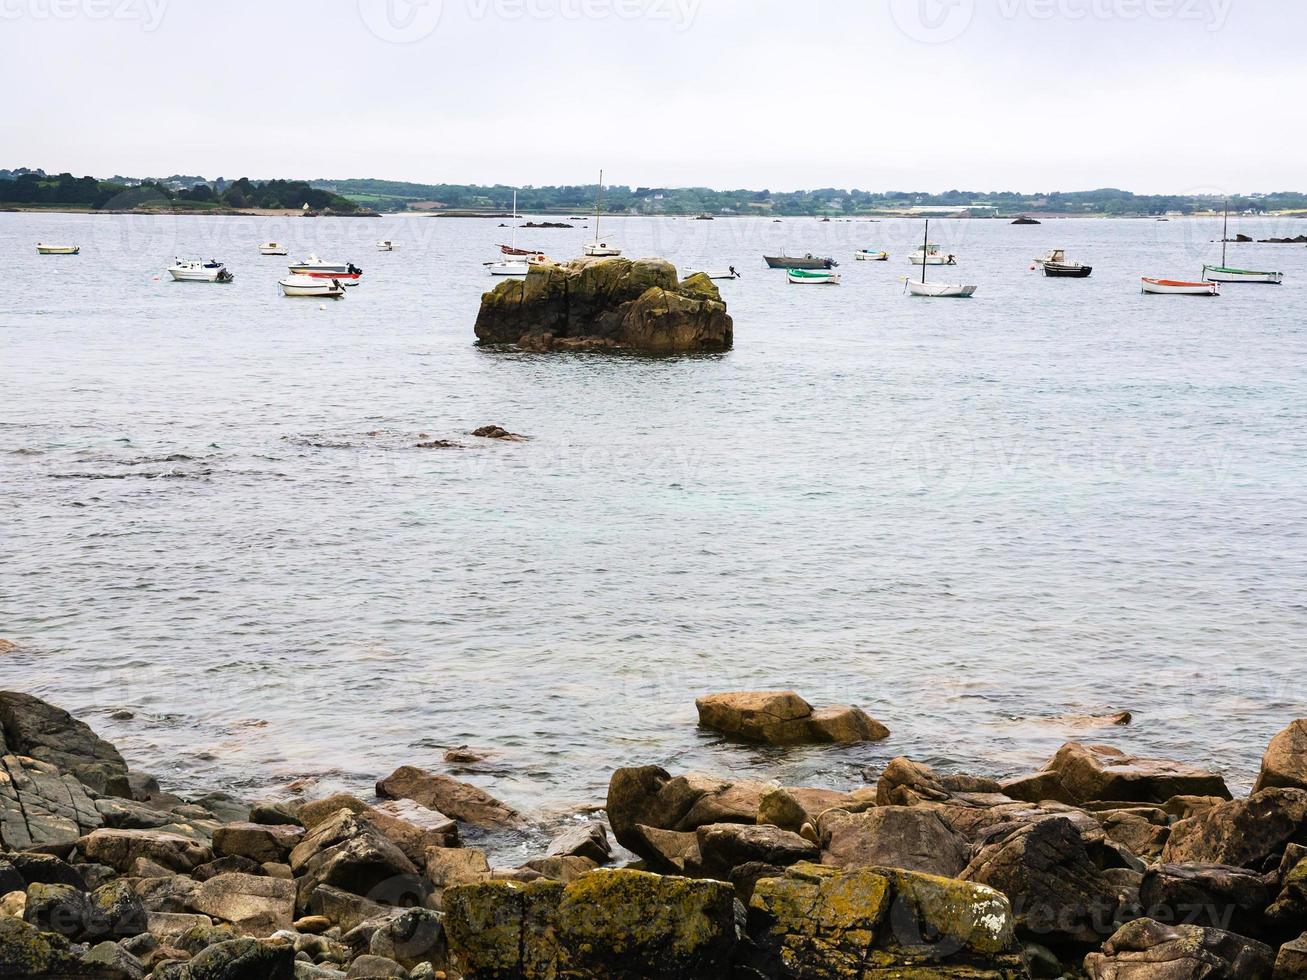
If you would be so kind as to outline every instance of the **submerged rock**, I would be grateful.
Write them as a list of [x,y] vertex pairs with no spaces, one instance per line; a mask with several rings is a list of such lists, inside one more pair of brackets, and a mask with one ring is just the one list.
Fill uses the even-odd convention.
[[837,705],[815,710],[809,703],[793,691],[721,692],[701,697],[695,701],[701,726],[734,737],[773,744],[812,742],[849,743],[878,740],[888,737],[889,730],[856,707]]
[[484,344],[516,345],[534,350],[618,347],[656,353],[722,351],[732,347],[733,323],[715,286],[701,273],[679,283],[674,265],[662,259],[586,258],[563,264],[534,264],[524,280],[510,279],[483,295],[475,327],[477,339]]
[[521,823],[521,815],[480,788],[445,775],[428,772],[414,766],[402,766],[376,784],[377,795],[384,797],[408,799],[456,819],[480,826],[497,827],[511,827]]

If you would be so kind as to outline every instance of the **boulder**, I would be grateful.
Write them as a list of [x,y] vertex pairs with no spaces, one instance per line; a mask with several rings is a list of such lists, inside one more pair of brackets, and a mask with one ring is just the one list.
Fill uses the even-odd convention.
[[164,876],[136,879],[133,886],[135,893],[139,896],[148,912],[190,912],[192,901],[200,886],[198,882],[191,878],[183,875],[168,874]]
[[611,848],[603,822],[591,820],[579,825],[566,828],[552,839],[546,849],[546,856],[563,856],[572,855],[586,857],[598,864],[607,863],[611,858]]
[[310,913],[325,919],[340,929],[342,933],[347,933],[367,920],[379,917],[386,911],[386,907],[371,900],[328,885],[318,885],[309,896],[307,906]]
[[1157,823],[1138,813],[1126,810],[1099,811],[1095,815],[1109,839],[1124,848],[1130,853],[1146,861],[1156,861],[1160,856],[1169,835],[1169,828],[1163,823]]
[[188,980],[294,980],[294,947],[288,943],[250,938],[239,938],[209,945],[195,954],[187,965],[185,975]]
[[4,916],[0,918],[0,977],[25,978],[46,977],[69,978],[103,976],[92,968],[87,968],[70,948],[66,939],[56,933],[44,932],[19,918]]
[[710,876],[725,878],[736,866],[757,862],[779,869],[801,861],[816,861],[821,854],[818,847],[798,834],[767,824],[752,825],[725,823],[704,825],[696,828],[695,835],[702,868]]
[[425,866],[428,879],[438,889],[485,879],[490,877],[490,869],[485,853],[479,849],[469,848],[431,848],[428,852]]
[[213,850],[216,855],[244,857],[256,862],[284,862],[292,849],[305,835],[303,827],[296,825],[270,825],[248,822],[234,822],[219,827],[213,834]]
[[575,855],[555,855],[531,859],[525,862],[523,869],[537,873],[540,877],[568,883],[597,868],[597,863],[586,857]]
[[969,854],[965,842],[934,812],[919,807],[879,806],[859,813],[832,810],[823,815],[818,826],[822,845],[821,863],[845,869],[861,867],[890,867],[954,878],[967,866]]
[[707,695],[695,700],[700,726],[737,738],[771,744],[814,743],[849,743],[878,740],[888,737],[889,730],[856,707],[837,705],[815,711],[810,704],[793,691],[759,691],[755,692],[732,692]]
[[250,806],[249,821],[256,823],[275,825],[303,825],[298,815],[301,802],[295,799],[276,800],[268,799],[253,802]]
[[192,908],[196,911],[230,923],[243,933],[258,937],[266,937],[279,930],[291,928],[295,915],[297,888],[293,881],[238,873],[226,873],[210,878],[201,884],[191,902]]
[[480,977],[578,977],[717,980],[727,974],[735,937],[734,892],[726,883],[655,875],[633,870],[596,870],[566,885],[542,880],[526,884],[490,881],[452,887],[445,893],[445,927],[451,953],[457,957],[465,973]]
[[360,895],[366,895],[386,904],[403,904],[404,900],[421,900],[424,894],[416,867],[399,848],[364,818],[342,809],[333,817],[315,826],[290,853],[290,865],[299,883],[301,907],[319,885],[328,885]]
[[1262,870],[1270,863],[1277,862],[1289,843],[1307,841],[1307,790],[1291,788],[1262,789],[1245,799],[1227,801],[1200,814],[1174,823],[1162,854],[1162,860],[1167,863],[1223,864]]
[[1216,865],[1190,864],[1158,864],[1147,869],[1140,884],[1139,901],[1144,915],[1167,924],[1189,924],[1233,931],[1242,935],[1261,937],[1266,932],[1264,915],[1273,898],[1272,888],[1263,876],[1244,868]]
[[982,847],[961,874],[961,879],[989,885],[1006,895],[1013,905],[1018,930],[1040,942],[1096,943],[1112,931],[1118,906],[1116,892],[1093,861],[1073,822],[1061,816],[1020,825]]
[[514,810],[479,788],[448,776],[429,772],[413,766],[403,766],[376,784],[377,794],[382,797],[409,799],[461,821],[484,827],[514,827],[521,823],[521,816]]
[[52,765],[60,772],[71,774],[99,794],[131,798],[126,763],[113,745],[97,736],[90,727],[74,718],[66,711],[31,695],[0,690],[0,755],[26,756]]
[[4,858],[26,883],[67,884],[85,892],[91,889],[84,872],[53,855],[35,853],[12,853]]
[[370,954],[364,954],[356,958],[350,965],[349,969],[345,975],[346,980],[377,980],[406,976],[406,971],[395,961],[387,957]]
[[1225,931],[1193,925],[1169,925],[1142,917],[1122,925],[1104,944],[1101,952],[1090,953],[1085,957],[1084,968],[1091,980],[1265,980],[1270,980],[1274,961],[1274,951],[1261,943]]
[[1281,875],[1278,894],[1266,910],[1266,917],[1277,929],[1290,934],[1307,924],[1307,857],[1297,857],[1288,869]]
[[88,860],[107,865],[122,873],[130,869],[138,858],[144,857],[175,872],[184,874],[213,859],[214,855],[210,847],[188,837],[159,830],[98,829],[76,841],[77,849]]
[[1273,980],[1300,980],[1307,975],[1307,931],[1296,939],[1285,943],[1281,946],[1276,957],[1273,972]]
[[24,921],[46,932],[52,932],[73,939],[81,937],[85,932],[89,917],[87,894],[71,886],[65,885],[37,884],[28,885],[23,915]]
[[458,842],[457,824],[444,814],[409,799],[384,800],[374,807],[348,794],[338,794],[327,798],[306,803],[299,808],[298,815],[304,826],[311,828],[334,815],[342,808],[361,815],[400,848],[415,865],[420,865],[425,859],[426,850],[433,846],[456,846]]
[[1072,803],[1097,800],[1161,803],[1176,795],[1209,795],[1230,799],[1230,793],[1219,775],[1175,761],[1132,756],[1110,746],[1069,742],[1062,746],[1045,768],[1058,774],[1062,787]]
[[411,971],[425,963],[440,971],[447,971],[449,958],[442,913],[422,908],[412,908],[406,910],[377,930],[370,940],[369,952],[374,955],[387,957]]
[[748,942],[740,957],[755,975],[835,980],[857,977],[941,977],[997,978],[1019,975],[1020,959],[1014,936],[1011,910],[1004,896],[986,886],[933,876],[885,869],[840,869],[801,863],[786,870],[785,876],[759,880],[750,900],[747,921]]
[[62,773],[55,764],[12,754],[0,754],[0,849],[19,850],[42,847],[62,848],[103,825],[103,818],[88,794],[87,787],[73,775]]
[[670,831],[637,824],[636,831],[639,846],[630,848],[644,858],[653,870],[684,875],[693,875],[701,872],[702,862],[696,833],[691,831]]
[[[191,876],[197,881],[205,881],[220,874],[230,873],[259,874],[263,873],[263,864],[246,857],[235,855],[229,855],[206,863],[197,867],[191,872]],[[140,866],[142,862],[138,861],[137,866],[133,870],[136,875],[142,877],[152,876],[144,873]]]
[[139,935],[147,932],[147,911],[142,900],[133,889],[131,882],[124,880],[116,880],[103,885],[91,892],[87,898],[85,930],[81,938],[85,940],[118,940]]
[[610,778],[605,807],[605,811],[615,838],[622,846],[634,850],[632,842],[644,843],[636,830],[637,823],[649,826],[649,819],[661,791],[672,778],[661,766],[650,766],[626,767],[616,769]]
[[1307,789],[1307,719],[1298,719],[1276,735],[1270,742],[1262,760],[1259,774],[1254,787],[1254,792],[1275,787]]
[[692,277],[684,283],[678,282],[675,267],[662,259],[586,258],[563,264],[534,264],[524,280],[511,279],[483,294],[475,326],[476,337],[481,344],[516,345],[530,350],[623,348],[658,353],[724,351],[732,346],[733,324],[715,286],[705,277]]

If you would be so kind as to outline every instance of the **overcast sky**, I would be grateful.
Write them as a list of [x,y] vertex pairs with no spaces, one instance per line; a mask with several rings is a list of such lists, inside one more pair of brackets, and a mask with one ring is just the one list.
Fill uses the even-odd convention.
[[426,182],[591,183],[602,165],[609,183],[787,189],[828,186],[886,189],[1062,190],[1114,186],[1141,192],[1241,192],[1307,188],[1307,3],[1297,0],[256,0],[0,0],[0,79],[7,97],[0,133],[0,167],[26,166],[88,174],[394,178]]

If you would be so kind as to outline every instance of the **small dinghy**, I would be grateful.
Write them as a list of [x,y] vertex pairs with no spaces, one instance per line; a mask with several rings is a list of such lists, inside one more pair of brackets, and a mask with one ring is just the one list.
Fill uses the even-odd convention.
[[936,246],[928,244],[929,230],[929,220],[926,219],[923,244],[914,255],[923,256],[928,260],[917,263],[921,265],[921,280],[904,277],[906,290],[914,296],[964,298],[970,298],[978,287],[973,284],[930,283],[926,279],[926,266],[934,264],[953,264],[951,255],[948,256],[949,263],[929,262],[932,248],[938,251]]
[[284,295],[290,297],[311,297],[339,299],[345,295],[345,287],[339,280],[292,273],[278,283]]
[[687,278],[693,275],[700,274],[704,275],[711,280],[719,280],[736,279],[740,278],[740,274],[733,266],[729,266],[725,269],[709,269],[694,271],[687,271],[684,276]]
[[285,244],[276,242],[265,242],[259,246],[260,254],[267,256],[284,256],[288,254],[288,248]]
[[889,257],[889,252],[869,249],[860,249],[855,252],[855,259],[861,261],[888,261]]
[[394,250],[395,244],[392,240],[378,240],[376,243],[376,247],[378,251],[382,251],[389,252]]
[[223,264],[214,259],[206,261],[195,259],[186,261],[176,257],[174,265],[167,269],[174,281],[185,282],[209,282],[228,283],[233,281],[233,277]]
[[840,284],[839,274],[824,270],[787,269],[786,271],[788,282],[795,284]]
[[1197,282],[1141,277],[1141,291],[1148,294],[1175,295],[1214,296],[1220,295],[1219,284],[1215,282]]
[[49,245],[37,242],[37,247],[38,253],[44,255],[77,255],[80,251],[80,245]]

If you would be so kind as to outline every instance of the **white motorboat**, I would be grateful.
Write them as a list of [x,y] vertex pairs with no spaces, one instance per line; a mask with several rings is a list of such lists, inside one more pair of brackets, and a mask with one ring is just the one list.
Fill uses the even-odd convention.
[[936,247],[929,244],[929,219],[925,223],[923,244],[914,254],[925,257],[927,261],[918,262],[921,266],[921,280],[905,277],[905,284],[907,291],[916,296],[943,298],[969,298],[975,293],[977,286],[973,284],[927,283],[926,274],[926,266],[934,264],[952,264],[952,255],[948,256],[949,262],[930,262],[931,249]]
[[890,258],[888,252],[869,249],[860,249],[855,251],[855,259],[861,261],[886,261]]
[[174,265],[167,269],[174,281],[187,282],[212,282],[227,283],[233,281],[233,277],[223,264],[213,259],[206,261],[197,259],[187,260],[175,258]]
[[288,248],[285,244],[276,242],[265,242],[259,246],[260,254],[267,256],[284,256],[288,254]]
[[621,248],[602,240],[600,233],[600,217],[603,181],[603,171],[600,170],[596,201],[594,239],[583,246],[583,252],[585,256],[602,257],[621,256]]
[[1197,282],[1141,277],[1141,291],[1148,294],[1171,295],[1218,296],[1220,292],[1219,284],[1215,282]]
[[688,271],[684,274],[686,278],[693,275],[701,274],[712,280],[721,280],[736,279],[740,278],[740,274],[733,266],[729,266],[725,269],[709,269],[694,271]]
[[952,253],[946,253],[941,251],[938,245],[931,243],[927,243],[910,253],[909,258],[910,263],[914,265],[957,265],[956,256]]
[[1245,283],[1282,284],[1284,276],[1282,272],[1274,271],[1262,271],[1234,268],[1226,266],[1228,238],[1228,202],[1224,209],[1221,264],[1217,266],[1204,264],[1202,277],[1204,281],[1224,283]]
[[38,242],[37,247],[38,253],[44,255],[77,255],[80,251],[80,245],[50,245]]
[[339,280],[292,273],[278,283],[284,295],[291,297],[314,297],[339,299],[345,295],[345,287]]
[[815,270],[787,269],[786,272],[788,281],[793,284],[840,284],[840,275],[828,270]]
[[333,263],[322,260],[312,253],[308,258],[298,263],[289,265],[287,270],[293,275],[303,275],[321,279],[335,280],[346,286],[354,286],[360,282],[363,270],[351,262],[341,263]]
[[376,243],[376,247],[378,251],[383,251],[388,252],[394,250],[395,244],[392,240],[378,240]]

